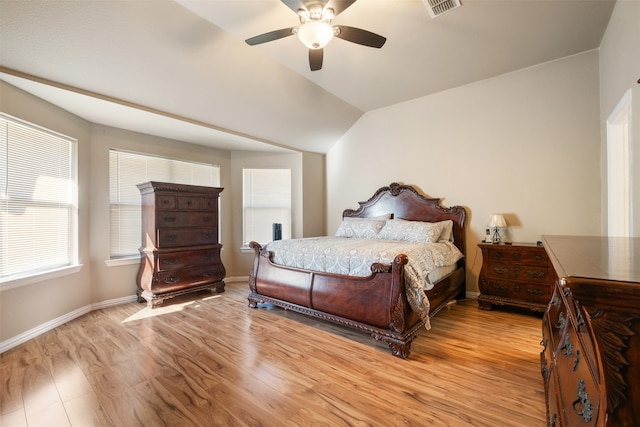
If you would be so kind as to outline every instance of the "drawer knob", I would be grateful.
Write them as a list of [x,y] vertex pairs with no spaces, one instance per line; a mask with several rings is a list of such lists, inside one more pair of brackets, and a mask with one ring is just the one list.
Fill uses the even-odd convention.
[[564,344],[561,348],[560,352],[568,357],[573,353],[573,347],[570,340],[570,336],[569,335],[565,335]]
[[500,274],[505,274],[509,272],[509,269],[507,268],[494,267],[493,270],[495,273]]
[[578,383],[578,397],[573,403],[573,409],[576,414],[581,415],[586,422],[590,422],[592,419],[592,405],[586,391],[585,385],[585,381],[581,379]]
[[516,260],[520,260],[521,259],[521,255],[520,253],[516,253],[513,255]]
[[172,223],[176,221],[176,217],[164,217],[164,221],[168,223]]
[[492,284],[492,286],[496,291],[505,292],[509,289],[505,286],[494,284]]
[[575,372],[577,369],[579,363],[580,355],[580,351],[578,350],[576,350],[576,355],[575,353],[574,361],[572,369]]
[[203,218],[203,222],[207,223],[211,221],[212,219],[212,217],[208,216],[207,216]]
[[168,284],[172,284],[176,283],[180,281],[180,277],[178,276],[173,276],[165,279],[164,282]]
[[180,258],[178,257],[174,257],[170,258],[165,258],[164,261],[165,263],[170,264],[175,264],[179,262],[180,260]]
[[540,296],[544,294],[544,291],[543,291],[539,289],[534,289],[528,288],[526,291],[528,294],[536,296]]
[[544,271],[534,270],[527,270],[526,273],[529,276],[533,278],[541,279],[542,278],[545,276],[545,272]]

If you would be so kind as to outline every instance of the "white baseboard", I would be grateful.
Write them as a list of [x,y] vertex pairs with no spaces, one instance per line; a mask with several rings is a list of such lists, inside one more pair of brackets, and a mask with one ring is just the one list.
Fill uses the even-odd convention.
[[[0,342],[0,354],[25,342],[66,323],[92,311],[101,309],[138,300],[136,295],[123,297],[104,301],[87,305],[64,315],[46,322],[7,340]],[[238,276],[234,277],[230,277],[223,279],[228,283],[248,281],[249,276]]]
[[92,305],[87,305],[64,315],[49,321],[7,340],[0,342],[0,353],[6,351],[40,335],[83,315],[90,312],[92,309]]
[[466,291],[465,297],[468,299],[477,299],[480,294],[479,292]]

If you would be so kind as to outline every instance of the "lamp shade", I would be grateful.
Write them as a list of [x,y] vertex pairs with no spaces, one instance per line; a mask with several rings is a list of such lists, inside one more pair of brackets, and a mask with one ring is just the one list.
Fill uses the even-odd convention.
[[330,42],[334,35],[334,30],[332,26],[325,22],[315,21],[304,23],[299,29],[297,34],[302,43],[310,49],[319,49],[325,47]]
[[495,228],[506,227],[507,225],[505,220],[502,214],[492,214],[487,225],[487,226],[491,228]]

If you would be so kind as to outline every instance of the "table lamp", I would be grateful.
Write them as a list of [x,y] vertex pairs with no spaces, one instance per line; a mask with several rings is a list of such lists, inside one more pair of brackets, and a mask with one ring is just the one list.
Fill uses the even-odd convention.
[[502,239],[499,229],[506,227],[506,222],[502,214],[491,214],[487,227],[493,230],[492,241],[495,244],[500,243]]

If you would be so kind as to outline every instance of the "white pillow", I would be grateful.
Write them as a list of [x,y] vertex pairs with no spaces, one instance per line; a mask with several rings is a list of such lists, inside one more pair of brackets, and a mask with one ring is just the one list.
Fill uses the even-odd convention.
[[405,241],[419,243],[434,243],[439,241],[445,226],[444,222],[434,223],[415,221],[410,221],[399,219],[388,220],[378,235],[380,239]]
[[334,235],[337,237],[360,238],[377,238],[378,234],[385,224],[387,220],[386,218],[344,218],[340,226]]
[[453,221],[451,220],[445,220],[447,221],[443,221],[439,222],[439,224],[443,224],[443,228],[442,233],[438,241],[440,242],[444,242],[448,241],[450,242],[454,242],[453,229]]

